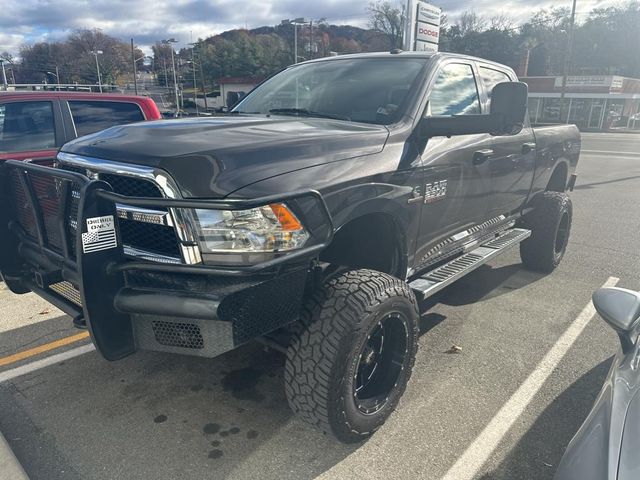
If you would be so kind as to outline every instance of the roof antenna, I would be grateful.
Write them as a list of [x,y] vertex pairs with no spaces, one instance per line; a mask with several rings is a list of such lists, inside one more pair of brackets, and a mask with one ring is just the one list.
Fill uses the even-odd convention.
[[395,48],[390,51],[391,54],[399,54],[403,52],[403,50],[399,48]]

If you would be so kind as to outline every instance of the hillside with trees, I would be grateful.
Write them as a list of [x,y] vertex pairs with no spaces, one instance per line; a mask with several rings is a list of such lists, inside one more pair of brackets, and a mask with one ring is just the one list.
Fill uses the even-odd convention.
[[[509,65],[522,74],[537,75],[558,75],[562,73],[570,28],[570,11],[564,8],[554,8],[549,10],[539,10],[527,21],[519,25],[506,16],[484,17],[471,10],[452,20],[443,15],[440,45],[440,50],[480,56]],[[234,76],[265,77],[292,63],[294,58],[294,24],[283,24],[247,30],[232,30],[198,40],[195,44],[176,53],[177,73],[186,88],[192,85],[193,74],[211,90],[221,77]],[[97,83],[94,51],[100,51],[99,60],[103,83],[130,82],[132,70],[130,42],[117,39],[99,30],[82,30],[73,33],[64,41],[39,43],[23,46],[17,58],[5,52],[0,55],[17,83],[55,83],[54,75],[57,66],[60,83]],[[579,13],[574,30],[573,53],[567,62],[569,74],[615,74],[640,78],[640,2],[634,0],[623,4]],[[369,28],[331,24],[322,20],[298,27],[298,58],[302,60],[338,54],[389,50],[400,45],[404,21],[404,10],[400,3],[377,0],[368,6]],[[134,52],[138,68],[148,68],[154,70],[161,85],[171,84],[172,80],[171,45],[159,43],[152,46],[153,54],[151,64],[143,67],[144,53],[138,49]]]

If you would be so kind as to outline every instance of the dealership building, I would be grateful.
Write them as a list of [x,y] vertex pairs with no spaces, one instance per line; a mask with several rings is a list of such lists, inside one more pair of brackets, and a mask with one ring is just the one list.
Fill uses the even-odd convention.
[[561,108],[562,76],[526,77],[520,79],[529,85],[529,113],[532,124],[539,125],[566,123],[576,124],[582,131],[624,131],[633,130],[640,131],[640,79],[611,75],[585,75],[581,76],[568,76],[565,91],[565,109]]

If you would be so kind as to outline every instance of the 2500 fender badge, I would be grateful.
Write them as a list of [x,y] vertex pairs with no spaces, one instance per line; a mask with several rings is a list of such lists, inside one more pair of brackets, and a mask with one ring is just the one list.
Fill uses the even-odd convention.
[[424,184],[424,194],[421,196],[421,187],[419,186],[414,187],[411,198],[406,202],[410,204],[421,202],[428,203],[432,203],[446,198],[447,190],[447,179]]

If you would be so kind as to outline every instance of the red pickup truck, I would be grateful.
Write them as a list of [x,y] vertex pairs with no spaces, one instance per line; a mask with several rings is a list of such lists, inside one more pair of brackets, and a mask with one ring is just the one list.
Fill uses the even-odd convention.
[[46,161],[54,158],[59,147],[71,140],[116,125],[141,121],[162,119],[161,115],[155,103],[151,98],[127,95],[48,91],[49,92],[0,92],[0,162],[9,159]]

